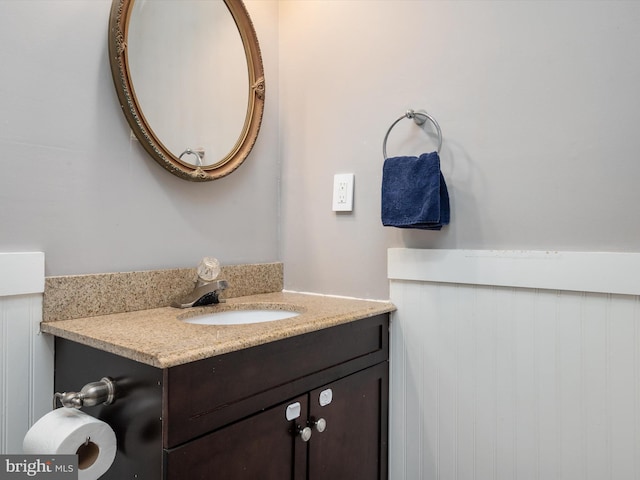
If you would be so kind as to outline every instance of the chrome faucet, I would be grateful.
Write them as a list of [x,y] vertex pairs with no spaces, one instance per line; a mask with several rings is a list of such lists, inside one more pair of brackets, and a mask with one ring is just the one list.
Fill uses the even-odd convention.
[[229,287],[227,280],[214,280],[220,272],[220,265],[217,259],[210,257],[204,257],[197,269],[198,277],[193,291],[184,298],[176,301],[172,302],[171,306],[178,308],[184,308],[201,306],[221,303],[225,301],[219,298],[220,293]]

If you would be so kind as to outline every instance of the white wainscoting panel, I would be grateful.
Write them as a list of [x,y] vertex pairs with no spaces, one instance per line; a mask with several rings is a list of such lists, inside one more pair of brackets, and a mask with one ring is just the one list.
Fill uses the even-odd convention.
[[[494,479],[511,480],[640,480],[640,296],[578,291],[567,284],[567,290],[487,285],[484,277],[475,284],[392,278],[391,299],[398,308],[392,319],[391,367],[390,478],[394,480]],[[581,266],[585,275],[600,276],[602,272]],[[640,272],[631,272],[622,267],[621,275],[636,279]],[[429,270],[432,265],[415,263],[416,270]],[[401,249],[395,249],[394,256],[402,255]],[[416,251],[407,250],[414,260]]]
[[22,441],[26,432],[35,421],[51,409],[53,389],[53,363],[54,357],[52,337],[40,333],[39,326],[42,319],[42,313],[44,282],[44,254],[37,252],[32,253],[0,253],[0,453],[22,454]]

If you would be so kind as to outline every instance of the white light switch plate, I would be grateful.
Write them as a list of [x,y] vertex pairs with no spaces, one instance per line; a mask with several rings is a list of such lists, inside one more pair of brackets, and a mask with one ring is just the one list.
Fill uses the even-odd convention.
[[354,174],[334,174],[333,195],[333,211],[353,211],[354,176]]

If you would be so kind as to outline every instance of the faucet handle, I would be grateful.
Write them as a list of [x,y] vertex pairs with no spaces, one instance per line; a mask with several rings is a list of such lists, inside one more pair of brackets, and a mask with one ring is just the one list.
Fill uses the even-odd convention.
[[201,261],[197,268],[197,272],[199,279],[205,282],[209,282],[214,280],[220,273],[221,268],[219,262],[216,258],[212,257],[204,257]]

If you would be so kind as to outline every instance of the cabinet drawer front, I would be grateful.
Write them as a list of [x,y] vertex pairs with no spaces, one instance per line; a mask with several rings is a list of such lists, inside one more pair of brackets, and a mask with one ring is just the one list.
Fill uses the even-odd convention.
[[388,315],[385,314],[309,333],[231,353],[171,368],[165,371],[165,431],[165,447],[172,447],[243,417],[297,395],[301,392],[321,385],[334,378],[337,372],[341,377],[388,359]]

